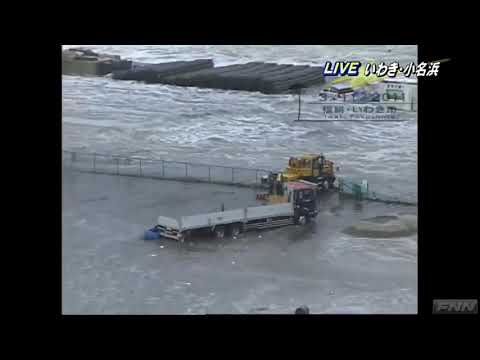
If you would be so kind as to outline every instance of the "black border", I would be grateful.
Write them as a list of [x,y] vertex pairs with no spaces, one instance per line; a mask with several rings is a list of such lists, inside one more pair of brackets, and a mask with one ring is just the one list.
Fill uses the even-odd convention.
[[[419,61],[429,61],[448,58],[452,60],[441,65],[439,77],[419,79],[418,149],[419,219],[418,263],[418,317],[432,318],[432,301],[436,298],[479,298],[478,283],[474,266],[476,262],[475,235],[470,233],[470,224],[475,224],[475,211],[470,210],[468,189],[462,188],[462,183],[471,188],[475,188],[472,164],[467,156],[473,151],[470,144],[476,144],[471,124],[474,119],[469,114],[469,106],[452,105],[452,89],[459,89],[460,69],[468,69],[468,65],[459,53],[460,46],[448,41],[441,44],[430,44],[409,35],[402,39],[384,40],[379,43],[419,44]],[[53,259],[41,259],[42,267],[48,262],[52,268],[52,298],[47,303],[56,317],[74,318],[78,316],[61,316],[61,178],[61,91],[61,44],[65,43],[158,44],[251,44],[255,43],[272,44],[375,44],[373,38],[353,41],[347,38],[334,40],[318,39],[315,35],[308,38],[303,34],[296,33],[281,37],[259,36],[244,37],[232,36],[227,39],[224,31],[220,39],[218,33],[205,32],[202,39],[176,32],[168,33],[169,39],[152,36],[148,37],[133,33],[121,39],[78,36],[66,37],[49,47],[48,63],[44,66],[51,69],[46,81],[51,85],[51,96],[45,91],[38,96],[43,109],[47,103],[51,112],[38,128],[42,136],[40,147],[47,148],[52,168],[41,173],[52,174],[53,179],[45,178],[39,182],[43,189],[52,188],[44,200],[54,214],[46,211],[40,215],[46,217],[39,221],[45,229],[45,222],[52,225],[48,244],[42,245]],[[362,318],[415,318],[417,315],[309,315],[310,318],[339,321]],[[223,316],[194,317],[198,322],[207,319],[287,319],[306,320],[305,316]],[[192,317],[176,316],[158,316],[165,320],[174,319],[189,322]],[[463,103],[474,99],[466,93],[460,96]],[[471,182],[464,176],[467,172],[471,178]],[[136,316],[120,316],[124,318],[136,318]],[[40,293],[45,293],[43,282]],[[86,318],[98,316],[80,316]],[[43,101],[41,95],[47,96]],[[466,317],[460,315],[451,317]]]
[[[419,48],[419,61],[429,61],[439,59],[451,59],[447,62],[440,65],[439,77],[431,79],[424,78],[419,81],[418,165],[419,191],[419,314],[425,317],[432,316],[433,299],[479,299],[479,287],[474,265],[477,261],[475,234],[470,232],[476,221],[475,216],[476,210],[472,208],[475,189],[472,167],[472,145],[477,143],[476,134],[471,125],[475,118],[471,113],[475,105],[474,94],[464,80],[470,76],[469,64],[461,52],[467,50],[466,45],[453,41],[447,41],[438,45],[422,44]],[[454,317],[461,318],[469,315],[434,315],[434,317]]]

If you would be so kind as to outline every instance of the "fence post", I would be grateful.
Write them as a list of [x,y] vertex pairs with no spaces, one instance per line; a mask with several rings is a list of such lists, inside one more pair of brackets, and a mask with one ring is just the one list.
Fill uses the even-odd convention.
[[258,182],[258,170],[256,170],[256,185]]
[[162,177],[166,176],[165,175],[165,173],[164,160],[162,160]]
[[139,164],[140,176],[144,175],[142,173],[142,159],[139,160]]
[[234,183],[234,169],[232,166],[232,183]]
[[185,177],[188,177],[188,163],[185,163]]
[[117,171],[117,175],[119,175],[119,158],[116,158]]
[[93,163],[93,169],[95,173],[96,171],[96,154],[94,154]]
[[212,167],[208,166],[208,177],[210,183],[211,181],[211,168]]
[[75,152],[71,152],[71,157],[72,167],[73,165],[73,164],[76,160],[76,154]]

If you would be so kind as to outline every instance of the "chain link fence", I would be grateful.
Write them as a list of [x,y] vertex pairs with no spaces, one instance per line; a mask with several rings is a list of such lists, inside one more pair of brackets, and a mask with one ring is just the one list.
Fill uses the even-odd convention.
[[261,180],[262,176],[270,174],[270,170],[260,169],[256,169],[205,164],[150,159],[134,157],[77,152],[63,150],[63,166],[70,169],[86,172],[131,176],[199,182],[234,185],[240,186],[261,187]]
[[340,178],[338,180],[338,190],[340,194],[353,197],[358,200],[364,200],[380,202],[391,204],[395,204],[411,206],[416,206],[417,202],[413,200],[407,199],[400,199],[399,197],[383,194],[378,193],[371,190],[368,185],[367,181],[357,181]]

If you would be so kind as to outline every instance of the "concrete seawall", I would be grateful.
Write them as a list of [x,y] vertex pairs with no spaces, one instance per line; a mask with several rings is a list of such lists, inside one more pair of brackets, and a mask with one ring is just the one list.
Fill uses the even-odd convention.
[[62,72],[66,74],[103,76],[112,72],[112,79],[119,80],[142,81],[148,83],[155,83],[179,86],[246,91],[257,91],[268,94],[276,94],[288,92],[297,87],[307,87],[323,83],[323,67],[300,66],[296,65],[256,62],[215,67],[212,59],[201,59],[190,61],[179,61],[154,64],[133,62],[122,59],[117,55],[97,54],[90,50],[77,48],[65,50],[62,57]]

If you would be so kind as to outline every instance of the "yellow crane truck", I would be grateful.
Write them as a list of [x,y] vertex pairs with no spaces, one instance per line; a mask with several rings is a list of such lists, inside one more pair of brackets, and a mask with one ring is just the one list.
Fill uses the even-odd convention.
[[290,157],[288,165],[284,171],[267,175],[262,178],[262,183],[269,186],[269,201],[275,203],[276,201],[276,197],[283,196],[284,183],[295,181],[307,181],[316,185],[321,190],[327,190],[332,188],[335,181],[334,163],[332,161],[328,160],[321,154],[309,154],[298,157]]

